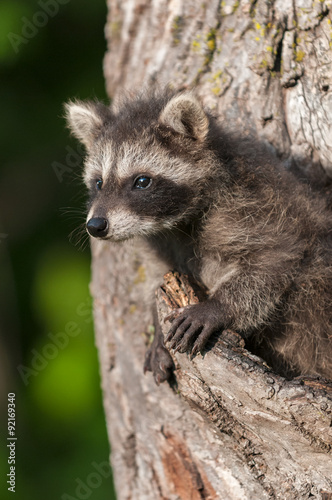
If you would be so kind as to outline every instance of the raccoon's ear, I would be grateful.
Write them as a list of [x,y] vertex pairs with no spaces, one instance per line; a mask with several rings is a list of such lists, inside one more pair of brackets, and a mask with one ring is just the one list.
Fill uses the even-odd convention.
[[206,138],[208,132],[209,124],[208,118],[202,106],[196,98],[189,92],[174,96],[167,104],[161,113],[159,118],[159,122],[171,128],[180,134],[192,137],[197,140],[202,141]]
[[89,149],[102,127],[104,123],[103,115],[107,109],[103,104],[97,103],[78,101],[65,103],[65,114],[68,126],[75,137],[81,141]]

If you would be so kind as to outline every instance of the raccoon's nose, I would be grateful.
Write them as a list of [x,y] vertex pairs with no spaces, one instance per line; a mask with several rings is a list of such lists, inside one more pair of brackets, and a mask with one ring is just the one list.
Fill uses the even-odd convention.
[[103,218],[95,217],[97,218],[92,218],[86,223],[87,230],[91,236],[96,237],[104,237],[107,235],[108,229],[108,223],[107,219]]

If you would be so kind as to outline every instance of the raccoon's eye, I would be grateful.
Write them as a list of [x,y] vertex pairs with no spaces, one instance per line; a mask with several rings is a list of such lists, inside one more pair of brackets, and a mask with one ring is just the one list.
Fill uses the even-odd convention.
[[96,186],[97,190],[101,190],[103,183],[102,179],[98,179],[96,182]]
[[152,181],[152,179],[146,176],[140,176],[136,178],[134,182],[134,188],[142,189],[146,189],[147,188],[151,185]]

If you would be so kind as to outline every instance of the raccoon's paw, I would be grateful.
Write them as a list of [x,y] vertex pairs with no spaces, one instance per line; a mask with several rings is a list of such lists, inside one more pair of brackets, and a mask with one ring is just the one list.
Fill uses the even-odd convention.
[[152,371],[155,382],[159,386],[163,382],[171,379],[174,368],[174,364],[172,359],[167,349],[159,342],[157,342],[152,344],[150,348],[146,351],[144,366],[144,374],[148,371]]
[[208,301],[188,306],[174,310],[164,319],[171,322],[171,326],[165,342],[170,342],[169,347],[177,352],[191,352],[192,356],[203,350],[208,340],[215,331],[223,328],[223,322],[220,316],[220,312],[221,304],[215,301],[209,300]]

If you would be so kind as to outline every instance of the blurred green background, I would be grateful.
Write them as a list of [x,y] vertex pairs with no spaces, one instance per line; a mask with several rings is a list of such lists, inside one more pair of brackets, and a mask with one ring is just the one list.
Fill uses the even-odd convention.
[[106,465],[100,469],[97,464],[108,461],[109,449],[102,403],[97,352],[95,347],[88,286],[90,275],[90,253],[86,238],[81,241],[76,233],[70,242],[69,234],[84,221],[84,189],[80,181],[82,154],[78,144],[70,137],[63,118],[63,102],[73,97],[106,99],[102,62],[105,51],[104,28],[107,13],[105,0],[0,0],[1,123],[0,246],[1,279],[0,284],[0,347],[1,443],[0,452],[1,498],[11,498],[13,494],[7,491],[6,476],[8,472],[7,423],[7,393],[16,393],[16,498],[27,500],[87,498],[109,500],[114,498],[112,479]]

